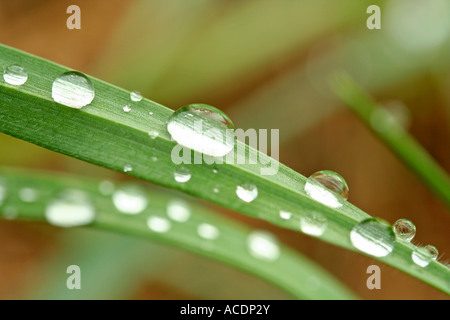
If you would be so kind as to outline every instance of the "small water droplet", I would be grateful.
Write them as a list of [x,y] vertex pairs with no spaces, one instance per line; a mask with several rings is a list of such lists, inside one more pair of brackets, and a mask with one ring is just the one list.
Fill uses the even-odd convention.
[[4,180],[0,178],[0,205],[2,205],[4,200],[6,196],[7,189],[6,188],[6,184]]
[[112,197],[113,203],[117,210],[125,214],[138,214],[145,210],[148,204],[147,194],[145,189],[139,185],[133,184],[129,184],[120,187],[114,192]]
[[206,223],[201,223],[197,228],[197,232],[200,237],[204,239],[210,240],[214,240],[218,238],[220,233],[218,228],[216,226]]
[[156,139],[159,135],[160,134],[156,131],[149,131],[148,134],[151,138],[152,139]]
[[370,255],[377,257],[383,257],[389,255],[393,250],[395,243],[395,235],[390,225],[381,219],[369,218],[354,226],[350,234],[350,238],[351,242],[355,248]]
[[140,92],[136,91],[132,91],[130,94],[130,97],[132,101],[137,102],[141,101],[143,98],[142,94]]
[[176,110],[169,119],[167,125],[167,129],[172,137],[178,144],[209,156],[221,157],[227,154],[234,148],[235,142],[234,126],[230,119],[220,110],[211,106],[203,104],[192,104]]
[[16,207],[8,206],[3,209],[3,217],[8,220],[13,220],[17,218],[19,214],[19,213]]
[[277,239],[273,235],[268,232],[264,231],[254,231],[248,236],[247,241],[248,248],[251,255],[256,258],[260,260],[270,261],[274,261],[278,258],[280,254],[280,250]]
[[131,165],[127,164],[126,164],[123,169],[123,172],[131,172],[133,169]]
[[219,193],[220,191],[219,186],[218,188],[217,186],[213,188],[213,192],[215,193]]
[[237,196],[242,200],[246,202],[251,202],[257,198],[258,194],[258,190],[256,186],[252,184],[246,183],[245,183],[238,186],[237,185],[236,192]]
[[153,115],[153,112],[151,111],[150,110],[149,115]]
[[159,160],[158,159],[156,156],[152,156],[151,159],[154,163],[155,162]]
[[50,224],[62,227],[70,227],[86,225],[94,221],[95,217],[95,209],[91,202],[87,193],[79,190],[67,189],[60,193],[54,200],[50,201],[45,210],[46,219]]
[[122,106],[124,107],[122,108],[124,112],[128,113],[129,112],[132,110],[130,105],[124,105],[126,106]]
[[99,183],[99,190],[102,195],[107,196],[112,195],[114,191],[115,187],[114,183],[108,180],[104,180]]
[[33,188],[23,188],[19,190],[19,198],[24,202],[35,202],[38,198],[39,194],[38,190],[37,190]]
[[305,191],[309,196],[317,201],[322,203],[328,206],[333,208],[337,208],[341,207],[348,197],[348,192],[349,190],[346,182],[343,177],[336,173],[332,171],[327,170],[323,170],[315,173],[308,178],[305,187]]
[[167,208],[167,215],[173,220],[179,222],[185,222],[189,219],[191,215],[190,208],[187,202],[184,201],[180,199],[173,199],[168,203]]
[[393,228],[395,234],[396,234],[397,238],[410,242],[414,237],[416,233],[416,228],[414,224],[409,220],[405,219],[399,219],[394,223]]
[[428,245],[424,247],[419,247],[415,248],[411,256],[412,259],[414,263],[421,267],[426,267],[432,260],[436,260],[438,253],[438,251],[436,247],[429,245]]
[[66,106],[79,109],[91,103],[95,96],[95,91],[93,86],[90,80],[84,75],[78,72],[72,72],[67,72],[61,75],[53,81],[52,92],[52,98],[57,102]]
[[192,175],[191,174],[190,170],[185,167],[179,167],[174,173],[174,178],[177,182],[182,183],[184,183],[190,180]]
[[213,170],[212,170],[214,174],[217,174],[218,173],[218,169],[217,168],[213,168]]
[[285,220],[289,220],[291,218],[292,214],[291,212],[287,212],[287,211],[280,210],[279,215],[281,219]]
[[149,228],[151,230],[158,233],[164,233],[170,230],[171,226],[171,222],[167,219],[162,217],[154,216],[150,216],[147,220],[147,225]]
[[327,227],[327,219],[323,215],[318,212],[311,212],[306,215],[301,217],[300,220],[300,228],[302,232],[309,235],[318,237],[322,236],[325,231]]
[[9,66],[5,68],[3,75],[3,79],[9,84],[18,86],[22,85],[26,82],[28,78],[28,74],[25,69],[21,66],[15,64]]

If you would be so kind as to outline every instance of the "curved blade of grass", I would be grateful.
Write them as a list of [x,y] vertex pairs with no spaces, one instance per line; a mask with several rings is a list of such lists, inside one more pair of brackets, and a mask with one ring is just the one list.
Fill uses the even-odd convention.
[[[148,206],[142,214],[132,215],[124,215],[115,208],[111,196],[104,196],[99,190],[99,181],[88,180],[69,176],[3,169],[0,173],[7,190],[7,195],[3,207],[14,208],[19,214],[18,218],[38,220],[45,220],[46,206],[62,191],[68,189],[82,190],[88,193],[90,200],[96,211],[96,217],[91,227],[105,229],[158,241],[178,247],[215,260],[229,264],[266,280],[298,298],[319,299],[342,299],[355,298],[339,282],[316,265],[285,246],[280,246],[280,254],[278,260],[265,262],[255,258],[247,251],[247,238],[250,233],[249,229],[216,214],[210,210],[195,204],[188,204],[191,214],[188,220],[182,223],[172,221],[170,231],[160,233],[151,231],[148,227],[146,221],[148,217],[153,216],[169,219],[166,212],[168,203],[173,200],[183,200],[161,191],[148,190]],[[220,233],[218,238],[213,240],[205,240],[198,235],[197,228],[202,222],[217,227]],[[18,195],[21,188],[31,188],[38,190],[39,195],[36,201],[30,202],[23,202]],[[319,281],[323,284],[317,288],[306,285],[311,279]],[[106,252],[109,264],[115,260],[111,258],[112,251]],[[116,259],[124,259],[116,255]],[[60,286],[66,286],[64,281]]]
[[335,76],[333,84],[336,93],[363,121],[416,175],[420,178],[450,207],[450,178],[446,172],[413,137],[411,137],[401,125],[389,119],[389,113],[379,106],[349,75],[343,73]]
[[[132,112],[124,113],[121,108],[130,102],[129,92],[113,86],[94,78],[90,78],[96,90],[96,96],[92,103],[80,110],[71,109],[54,102],[51,97],[52,80],[69,69],[6,46],[0,46],[0,65],[20,64],[29,71],[29,81],[19,88],[0,83],[0,131],[67,155],[121,172],[126,164],[134,169],[127,174],[205,199],[237,211],[289,229],[298,230],[300,217],[312,212],[320,212],[327,220],[327,229],[319,239],[352,250],[356,250],[350,242],[350,232],[353,227],[371,216],[347,202],[339,209],[331,208],[312,199],[304,191],[305,177],[275,161],[279,168],[277,175],[261,175],[261,169],[266,165],[254,164],[237,164],[237,150],[245,149],[247,160],[250,152],[256,153],[261,163],[270,163],[272,159],[238,141],[235,146],[235,160],[216,166],[220,170],[216,174],[211,165],[187,165],[193,177],[186,183],[175,182],[174,173],[179,167],[171,160],[171,153],[176,144],[171,139],[166,129],[166,123],[173,111],[147,99],[132,104]],[[410,259],[415,246],[409,243],[396,242],[393,252],[385,257],[377,259],[403,271],[445,292],[450,293],[447,280],[450,276],[449,269],[435,260],[425,268],[418,268]],[[250,203],[243,202],[236,196],[236,187],[244,182],[256,185],[258,189],[258,198]],[[279,210],[292,212],[292,218],[288,220],[280,219]],[[151,139],[147,133],[151,130],[159,133],[157,139]],[[213,192],[214,188],[219,188],[219,192]]]

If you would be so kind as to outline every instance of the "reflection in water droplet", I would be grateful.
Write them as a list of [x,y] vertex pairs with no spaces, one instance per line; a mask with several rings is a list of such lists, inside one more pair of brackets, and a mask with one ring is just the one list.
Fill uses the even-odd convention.
[[227,154],[234,148],[235,140],[234,127],[230,119],[221,111],[214,107],[202,104],[193,104],[178,109],[169,119],[167,126],[167,130],[175,141],[181,145],[207,155],[217,157],[221,157]]
[[380,219],[369,218],[359,223],[351,230],[350,237],[351,242],[355,248],[370,255],[377,257],[383,257],[389,255],[393,250],[395,243],[395,235],[391,227],[384,221]]
[[113,203],[118,211],[125,214],[136,214],[140,213],[146,209],[148,202],[147,195],[144,188],[139,185],[132,184],[128,184],[120,187],[115,191],[112,197]]
[[258,190],[256,186],[252,184],[246,183],[245,183],[238,186],[237,185],[236,192],[237,196],[242,200],[246,202],[251,202],[257,198],[258,194]]
[[190,170],[185,167],[179,167],[174,173],[174,180],[180,183],[184,183],[190,180],[191,178],[191,174]]
[[414,237],[416,233],[416,228],[414,224],[409,220],[405,219],[399,219],[394,223],[393,228],[395,234],[396,234],[397,238],[406,241],[410,242]]
[[347,184],[342,176],[332,171],[327,170],[323,170],[315,173],[308,178],[305,187],[305,191],[309,196],[317,201],[322,203],[328,206],[333,208],[337,208],[341,207],[348,197],[348,192],[349,190]]
[[132,101],[137,102],[141,101],[143,98],[140,92],[136,91],[132,91],[130,94],[130,97]]
[[162,217],[154,216],[150,216],[147,220],[147,225],[151,231],[159,233],[164,233],[170,230],[171,226],[171,222],[167,219]]
[[437,259],[439,253],[437,248],[434,246],[430,245],[426,245],[425,248],[430,252],[431,256],[432,259],[435,260]]
[[79,190],[67,189],[62,192],[53,200],[48,203],[45,211],[46,219],[50,224],[62,227],[69,227],[85,225],[89,224],[95,220],[95,209],[91,202],[87,193]]
[[300,228],[302,232],[309,235],[318,237],[322,235],[325,231],[327,227],[327,219],[321,214],[317,212],[311,212],[306,215],[301,217],[300,220]]
[[26,82],[28,78],[28,74],[22,66],[16,65],[11,65],[7,67],[6,67],[3,74],[3,79],[9,84],[18,86],[22,85]]
[[91,103],[95,96],[95,91],[93,86],[90,80],[84,75],[78,72],[66,72],[54,80],[52,88],[52,98],[57,102],[66,106],[79,109]]
[[281,219],[288,220],[290,219],[292,215],[291,212],[287,212],[287,211],[280,210],[279,215]]
[[115,187],[114,183],[110,181],[106,180],[99,182],[99,190],[102,195],[107,196],[112,195],[114,191]]
[[38,190],[37,190],[33,188],[23,188],[19,190],[19,198],[24,202],[35,202],[38,198],[39,194]]
[[179,222],[185,222],[189,219],[191,214],[190,209],[188,203],[180,199],[173,199],[168,203],[167,208],[167,215],[173,220]]
[[201,238],[209,240],[214,240],[218,238],[220,233],[218,228],[213,225],[207,223],[203,223],[198,226],[197,231],[198,234]]
[[251,255],[256,258],[260,260],[270,261],[274,261],[278,258],[280,254],[280,250],[277,239],[273,235],[268,232],[264,231],[254,231],[248,236],[247,241],[248,248]]

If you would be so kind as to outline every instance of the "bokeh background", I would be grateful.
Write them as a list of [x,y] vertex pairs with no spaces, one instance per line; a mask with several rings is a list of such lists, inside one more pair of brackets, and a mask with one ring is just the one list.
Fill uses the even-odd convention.
[[[104,80],[129,90],[139,90],[146,97],[174,109],[193,102],[207,103],[225,111],[239,128],[280,129],[280,161],[306,176],[325,168],[343,174],[350,187],[349,201],[370,214],[392,222],[406,217],[417,225],[416,244],[435,244],[441,261],[450,262],[450,214],[444,206],[330,91],[327,78],[337,69],[345,69],[383,105],[395,113],[411,133],[449,173],[450,166],[450,2],[446,0],[413,1],[409,0],[376,1],[354,0],[279,1],[259,0],[73,0],[0,0],[0,42],[45,58]],[[0,220],[0,299],[32,298],[159,299],[289,299],[287,295],[255,278],[223,265],[165,246],[106,232],[84,229],[62,230],[42,223]],[[449,299],[446,295],[388,266],[357,253],[347,251],[297,233],[285,230],[218,208],[224,214],[256,227],[271,230],[280,240],[308,256],[338,278],[363,299]],[[121,180],[130,178],[0,134],[0,165],[40,169]],[[71,264],[88,265],[82,280],[94,284],[76,293],[61,289],[66,278],[65,267]],[[382,290],[368,290],[366,269],[371,263],[381,266]],[[382,30],[368,30],[366,8],[372,4],[380,5]],[[81,30],[68,30],[66,9],[71,3],[81,7]]]

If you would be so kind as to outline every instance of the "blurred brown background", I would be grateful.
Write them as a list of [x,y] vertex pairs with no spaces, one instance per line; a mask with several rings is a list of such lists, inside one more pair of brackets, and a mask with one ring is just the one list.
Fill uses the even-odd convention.
[[[395,103],[405,106],[410,132],[449,173],[450,169],[450,64],[448,59],[450,50],[449,4],[445,1],[431,1],[422,9],[403,1],[376,1],[382,11],[382,30],[368,30],[366,8],[374,1],[226,1],[100,0],[78,1],[44,0],[0,0],[0,42],[86,73],[130,90],[140,90],[144,96],[174,109],[189,103],[200,102],[211,104],[225,111],[239,128],[280,128],[280,161],[306,176],[323,169],[335,170],[344,176],[350,187],[349,201],[370,214],[391,222],[408,217],[417,227],[416,244],[434,244],[440,250],[439,260],[450,262],[450,215],[441,202],[348,110],[329,91],[326,79],[335,68],[346,68],[382,105]],[[99,290],[95,298],[174,299],[289,298],[283,292],[228,267],[163,246],[149,244],[149,248],[165,261],[155,268],[143,263],[149,270],[145,276],[134,279],[130,270],[116,270],[115,276],[123,282],[114,295]],[[41,273],[42,268],[58,257],[69,262],[72,250],[80,250],[79,237],[108,242],[111,235],[101,232],[78,233],[73,230],[61,230],[39,223],[0,220],[0,299],[19,298],[34,296],[30,289],[51,282],[52,273]],[[446,295],[388,266],[359,254],[347,251],[297,233],[284,230],[221,209],[224,213],[254,226],[270,229],[285,243],[305,254],[338,278],[363,299],[449,299]],[[35,168],[122,179],[121,175],[45,150],[1,134],[0,139],[2,154],[0,165]],[[366,289],[366,268],[372,263],[382,267],[382,290]],[[81,30],[68,30],[66,9],[71,3],[81,7]],[[124,245],[110,254],[117,259],[139,240],[124,239]],[[179,260],[183,260],[183,271],[179,267]]]

